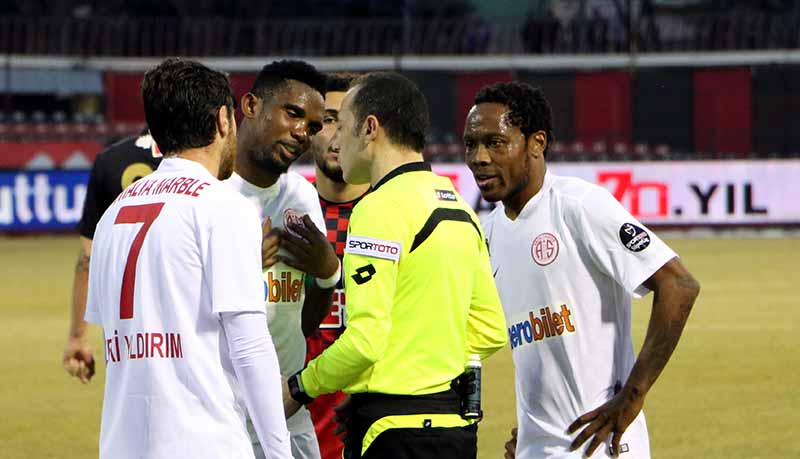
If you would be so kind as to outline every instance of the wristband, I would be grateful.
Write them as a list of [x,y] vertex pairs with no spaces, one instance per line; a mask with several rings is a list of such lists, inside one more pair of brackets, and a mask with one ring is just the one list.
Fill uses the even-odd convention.
[[287,381],[288,386],[290,395],[293,399],[302,405],[306,405],[312,402],[314,400],[307,394],[306,394],[302,386],[302,382],[300,378],[300,373],[303,371],[300,371],[291,376]]
[[337,268],[334,274],[328,278],[325,279],[315,278],[315,281],[318,287],[322,289],[330,289],[335,287],[338,283],[341,277],[341,263],[337,258]]

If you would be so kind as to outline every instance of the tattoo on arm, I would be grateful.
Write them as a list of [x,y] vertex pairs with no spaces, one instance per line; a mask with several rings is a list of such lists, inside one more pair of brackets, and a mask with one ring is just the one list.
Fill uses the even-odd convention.
[[75,269],[76,272],[89,272],[90,256],[86,252],[84,248],[81,248],[79,254]]

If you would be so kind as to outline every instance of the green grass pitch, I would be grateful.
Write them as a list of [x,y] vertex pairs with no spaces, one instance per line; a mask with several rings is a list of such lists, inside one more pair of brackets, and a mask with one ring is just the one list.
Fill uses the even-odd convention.
[[[800,418],[800,303],[796,289],[800,280],[800,239],[707,239],[670,241],[703,287],[682,340],[667,369],[651,391],[645,405],[654,458],[800,458],[800,435],[796,434]],[[0,335],[0,348],[5,349],[0,368],[0,458],[96,458],[104,366],[100,363],[95,380],[85,386],[69,378],[59,365],[67,330],[73,267],[78,248],[76,236],[22,238],[0,237],[0,315],[5,330]],[[504,442],[515,421],[513,373],[509,350],[505,349],[485,363],[483,400],[486,416],[479,430],[479,458],[502,458]],[[652,298],[635,302],[633,330],[637,347],[642,341]],[[101,333],[94,326],[90,336],[96,353],[102,360]]]

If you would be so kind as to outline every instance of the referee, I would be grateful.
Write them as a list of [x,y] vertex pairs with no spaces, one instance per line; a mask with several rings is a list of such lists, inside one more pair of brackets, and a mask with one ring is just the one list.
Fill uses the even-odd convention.
[[297,403],[308,403],[316,396],[340,390],[351,394],[344,458],[476,458],[477,425],[461,416],[460,398],[452,383],[463,373],[470,353],[486,359],[506,343],[505,321],[492,275],[485,239],[476,216],[454,189],[449,179],[434,175],[421,156],[429,119],[426,99],[411,81],[396,73],[372,73],[357,80],[344,99],[334,143],[340,145],[340,160],[345,180],[351,184],[370,183],[373,191],[357,204],[352,213],[344,260],[345,293],[347,300],[347,329],[335,342],[301,372],[289,378],[286,390]]

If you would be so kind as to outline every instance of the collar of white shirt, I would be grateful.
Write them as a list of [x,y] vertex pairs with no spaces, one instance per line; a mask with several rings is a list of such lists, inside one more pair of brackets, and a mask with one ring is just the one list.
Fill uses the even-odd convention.
[[176,157],[171,157],[163,159],[157,170],[161,173],[172,174],[183,171],[191,171],[194,175],[203,174],[208,176],[214,178],[212,174],[201,164],[195,161]]

